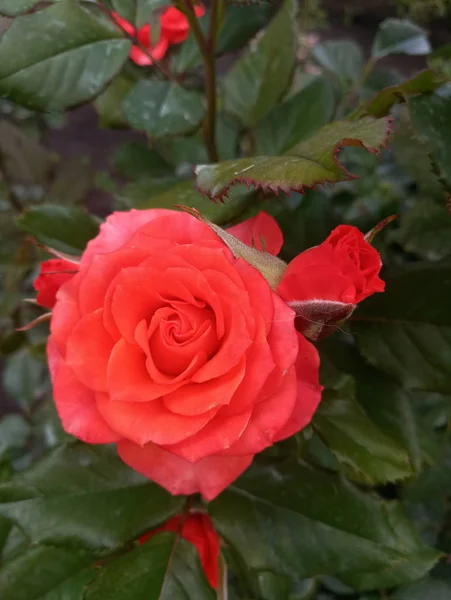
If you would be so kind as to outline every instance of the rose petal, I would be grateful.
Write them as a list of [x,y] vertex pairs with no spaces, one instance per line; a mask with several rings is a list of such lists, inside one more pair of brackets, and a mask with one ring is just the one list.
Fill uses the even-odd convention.
[[[136,237],[130,238],[127,244],[146,249],[146,242],[154,243],[157,239],[167,240],[171,240],[172,244],[184,245],[193,244],[199,247],[202,246],[212,248],[224,248],[225,246],[216,233],[211,230],[209,226],[187,213],[181,212],[162,210],[158,209],[159,214],[158,218],[154,218],[140,228],[136,233]],[[151,213],[157,209],[151,209]]]
[[67,340],[70,334],[80,319],[81,315],[78,304],[78,293],[80,281],[80,274],[78,274],[61,287],[57,294],[57,301],[52,311],[52,317],[50,325],[50,329],[55,343],[60,354],[65,358]]
[[128,248],[105,254],[101,254],[94,256],[87,269],[84,269],[79,290],[79,306],[83,314],[86,314],[104,306],[106,293],[115,276],[125,268],[137,266],[149,256],[141,250]]
[[294,324],[295,312],[285,304],[275,293],[273,298],[274,304],[274,317],[268,337],[268,342],[276,365],[281,369],[288,369],[293,365],[298,355],[298,337]]
[[282,383],[275,393],[267,399],[259,403],[255,406],[251,417],[245,430],[237,442],[233,444],[224,454],[236,456],[241,455],[255,454],[273,444],[279,432],[291,417],[295,408],[297,387],[296,374],[293,366],[285,375],[282,380]]
[[140,228],[151,221],[172,215],[173,211],[162,209],[139,210],[131,209],[131,210],[122,212],[118,211],[112,213],[100,227],[100,233],[92,240],[88,244],[82,256],[81,264],[83,267],[90,263],[93,257],[97,254],[111,252],[119,248],[129,241]]
[[164,384],[160,383],[155,383],[150,377],[146,365],[146,357],[144,353],[137,345],[127,343],[123,338],[113,348],[108,366],[107,381],[111,399],[114,401],[137,402],[148,402],[160,397],[177,389],[184,383],[182,379],[174,382]]
[[235,391],[243,379],[246,369],[246,358],[244,357],[237,365],[221,376],[203,383],[193,383],[185,385],[174,392],[165,395],[164,400],[165,406],[175,413],[188,416],[201,414],[214,407],[218,407],[229,403]]
[[97,391],[105,391],[107,387],[107,371],[108,363],[113,347],[113,341],[103,324],[103,308],[98,310],[83,317],[78,322],[69,337],[67,344],[66,362],[83,384]]
[[95,393],[83,385],[76,377],[73,371],[62,360],[51,335],[49,339],[47,348],[49,365],[51,370],[54,399],[59,417],[66,432],[90,444],[104,444],[118,441],[122,437],[112,430],[103,419],[97,409],[95,399]]
[[274,370],[275,364],[266,336],[266,331],[265,324],[261,322],[257,330],[257,336],[249,350],[246,356],[246,370],[242,381],[232,398],[229,405],[221,411],[226,415],[234,415],[246,410],[249,406],[253,405],[262,392],[270,374]]
[[292,415],[287,423],[278,433],[275,438],[275,442],[284,439],[293,435],[305,427],[309,424],[321,399],[322,386],[319,383],[319,370],[320,360],[319,355],[315,347],[300,334],[298,334],[299,346],[299,354],[296,362],[297,388],[297,396],[295,408]]
[[275,219],[262,210],[259,214],[227,229],[228,233],[233,235],[247,245],[276,256],[280,251],[283,245],[283,235],[281,230]]
[[206,500],[212,500],[231,483],[251,464],[253,456],[226,457],[216,456],[208,457],[195,463],[191,463],[154,444],[147,444],[142,447],[127,440],[121,440],[118,444],[118,452],[123,461],[136,470],[163,487],[173,495],[181,494],[188,495],[200,492]]
[[151,442],[161,445],[177,443],[198,432],[215,416],[220,408],[214,408],[200,415],[190,417],[177,415],[171,412],[166,408],[161,400],[155,400],[148,402],[116,402],[112,400],[105,394],[98,393],[97,398],[97,406],[100,413],[108,424],[123,437],[141,445]]
[[168,446],[168,450],[193,463],[227,449],[231,446],[238,440],[245,430],[251,417],[252,410],[250,409],[239,414],[224,418],[220,413],[198,433],[178,444]]
[[[151,45],[151,29],[149,24],[146,24],[138,30],[137,38],[141,46],[135,45],[132,48],[130,52],[130,57],[134,62],[140,66],[148,66],[153,64],[155,60],[161,60],[166,54],[169,44],[167,37],[164,32],[160,32],[159,39],[155,45]],[[145,52],[142,47],[146,49]]]

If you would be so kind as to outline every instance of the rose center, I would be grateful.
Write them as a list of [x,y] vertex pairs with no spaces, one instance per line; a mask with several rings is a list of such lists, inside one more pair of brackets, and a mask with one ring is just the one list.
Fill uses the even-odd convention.
[[214,313],[211,308],[195,306],[183,301],[179,301],[158,309],[153,315],[149,329],[149,349],[155,364],[160,371],[168,375],[176,376],[184,372],[193,360],[198,356],[198,363],[205,363],[214,353],[218,345],[216,333]]

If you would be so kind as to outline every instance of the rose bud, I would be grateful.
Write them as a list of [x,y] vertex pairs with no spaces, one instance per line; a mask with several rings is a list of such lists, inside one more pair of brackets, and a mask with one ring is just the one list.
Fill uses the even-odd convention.
[[34,287],[38,293],[36,300],[37,304],[50,309],[55,305],[57,292],[62,285],[67,281],[72,278],[74,274],[78,271],[78,264],[62,259],[51,259],[40,264],[40,275],[34,280]]
[[[294,311],[275,292],[262,272],[275,279],[274,266],[287,266],[271,254],[246,245],[228,232],[219,231],[186,213],[155,209],[113,213],[101,227],[99,235],[90,242],[81,258],[78,272],[60,288],[52,311],[48,355],[56,406],[65,431],[88,443],[117,443],[119,455],[126,463],[174,494],[199,493],[211,500],[249,466],[255,454],[308,425],[321,398],[318,354],[314,346],[294,329]],[[269,215],[249,221],[253,239],[263,240],[265,248],[278,251],[280,231]],[[248,229],[244,227],[244,238],[248,239]]]
[[[186,16],[179,10],[174,7],[170,7],[164,11],[161,17],[161,31],[170,44],[178,44],[186,40],[188,36],[190,27]],[[203,5],[199,4],[194,7],[195,13],[198,18],[204,15],[205,9]]]
[[374,293],[384,291],[386,284],[378,277],[382,264],[379,254],[365,239],[365,235],[353,226],[341,225],[336,228],[323,243],[300,254],[288,265],[278,289],[279,294],[296,312],[296,328],[311,340],[318,340],[331,333],[345,320],[350,317],[357,304]]
[[155,535],[164,532],[172,532],[177,533],[183,538],[195,546],[199,555],[202,568],[211,587],[217,590],[219,577],[219,569],[218,562],[220,550],[220,539],[208,515],[200,513],[191,513],[186,516],[176,516],[165,522],[162,526],[151,531],[145,534],[140,538],[139,542],[143,544]]

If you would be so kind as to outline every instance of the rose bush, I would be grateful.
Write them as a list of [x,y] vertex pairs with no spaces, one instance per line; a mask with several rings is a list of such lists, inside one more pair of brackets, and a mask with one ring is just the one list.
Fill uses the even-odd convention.
[[[377,30],[371,48],[309,32],[303,4],[293,0],[277,2],[208,2],[204,11],[191,0],[57,0],[0,0],[0,289],[0,405],[0,600],[67,598],[82,600],[119,600],[308,599],[451,597],[449,472],[451,380],[449,376],[451,325],[446,289],[451,280],[448,197],[451,186],[449,128],[451,98],[445,87],[450,75],[447,49],[432,52],[426,33],[415,23],[388,17]],[[424,54],[429,67],[407,79],[387,66],[390,54]],[[192,521],[192,514],[208,515],[222,539],[218,586],[215,591],[218,543]],[[42,264],[36,282],[38,307],[30,290],[45,249],[56,258]],[[207,569],[201,548],[211,547],[211,566]],[[374,234],[385,266],[372,246]],[[113,213],[101,230],[99,220]]]
[[[318,380],[319,359],[316,349],[294,330],[294,313],[270,287],[259,271],[242,259],[236,259],[221,239],[205,224],[184,213],[162,210],[113,213],[81,257],[78,273],[60,287],[52,316],[48,355],[57,409],[66,431],[89,443],[117,442],[119,454],[126,463],[175,494],[202,493],[205,498],[213,498],[251,464],[254,455],[275,442],[290,436],[308,424],[322,395]],[[271,230],[278,239],[268,239],[267,247],[277,253],[282,240],[276,224],[268,217],[251,221],[250,228],[258,238],[259,222],[264,236]]]
[[199,513],[190,513],[185,516],[177,516],[173,517],[167,521],[161,526],[147,533],[140,538],[140,544],[144,543],[155,535],[162,532],[172,532],[177,533],[196,547],[202,567],[209,582],[212,588],[216,589],[218,587],[219,575],[219,568],[218,564],[220,549],[220,541],[219,536],[207,514]]

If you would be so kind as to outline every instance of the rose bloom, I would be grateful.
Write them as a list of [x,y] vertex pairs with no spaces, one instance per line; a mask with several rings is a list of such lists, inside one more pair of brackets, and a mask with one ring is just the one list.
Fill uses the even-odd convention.
[[[185,213],[157,209],[117,213],[110,216],[82,255],[78,272],[59,289],[52,315],[48,354],[56,407],[66,431],[88,443],[117,443],[118,453],[127,464],[175,494],[199,493],[211,500],[249,466],[255,454],[304,428],[310,421],[322,394],[318,379],[319,358],[316,350],[294,327],[295,312],[272,290],[260,272],[242,258],[236,258],[210,226]],[[283,240],[276,222],[267,215],[260,215],[230,231],[245,240],[265,238],[265,248],[276,255]]]
[[[149,24],[144,25],[137,32],[133,25],[116,13],[113,13],[113,17],[118,24],[125,32],[131,36],[136,37],[141,45],[133,45],[130,52],[130,59],[140,66],[148,66],[153,64],[153,60],[161,60],[165,55],[169,46],[168,38],[161,31],[158,42],[154,45],[151,44],[151,29]],[[143,47],[148,51],[146,52],[141,48]]]
[[379,254],[365,239],[364,235],[356,227],[340,224],[323,243],[300,254],[288,265],[277,291],[297,313],[296,323],[299,330],[312,339],[318,339],[332,332],[339,323],[350,316],[358,303],[374,293],[384,291],[385,285],[379,276],[382,264]]
[[[190,27],[186,16],[180,11],[174,7],[170,7],[162,13],[161,20],[161,29],[162,33],[166,38],[170,44],[178,44],[186,40],[188,36]],[[199,4],[194,7],[195,13],[198,18],[204,15],[205,9],[203,5]]]
[[143,544],[157,534],[164,532],[173,532],[178,534],[196,547],[202,567],[208,581],[212,588],[217,589],[219,578],[219,569],[218,562],[220,550],[220,539],[208,515],[200,513],[190,513],[186,517],[180,516],[176,516],[168,520],[160,527],[152,530],[141,537],[139,541]]

